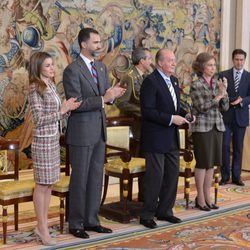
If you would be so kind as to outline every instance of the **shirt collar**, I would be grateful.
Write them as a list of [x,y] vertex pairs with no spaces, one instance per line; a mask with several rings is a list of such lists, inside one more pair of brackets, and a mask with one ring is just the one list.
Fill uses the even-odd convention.
[[244,69],[238,70],[234,68],[233,67],[233,72],[235,76],[236,72],[239,72],[240,75],[242,75]]
[[80,56],[87,66],[87,67],[92,75],[91,66],[92,68],[91,63],[93,60],[91,60],[82,54],[80,52]]
[[87,65],[91,65],[89,64],[94,60],[91,60],[82,54],[80,52],[80,56],[84,61]]
[[168,76],[164,73],[158,68],[157,69],[158,71],[165,81],[166,80],[171,81],[170,76]]
[[135,65],[135,67],[140,75],[141,76],[143,76],[144,73],[137,67]]

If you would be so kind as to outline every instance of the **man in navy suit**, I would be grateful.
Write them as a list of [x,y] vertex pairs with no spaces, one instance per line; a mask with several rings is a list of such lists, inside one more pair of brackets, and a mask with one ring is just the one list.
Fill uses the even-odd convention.
[[249,124],[249,110],[248,106],[250,103],[250,73],[243,69],[247,53],[241,49],[235,49],[232,54],[233,66],[231,69],[224,71],[219,74],[219,78],[227,77],[228,82],[228,86],[227,90],[230,102],[230,106],[229,110],[222,113],[226,129],[223,136],[223,163],[221,169],[221,176],[220,185],[224,185],[228,183],[230,178],[230,144],[232,139],[233,154],[231,167],[232,175],[232,183],[241,186],[245,186],[241,179],[241,166],[242,158],[243,142],[246,128]]
[[174,53],[168,49],[160,49],[157,53],[155,58],[156,64],[156,69],[149,75],[143,81],[140,94],[142,121],[141,139],[142,147],[145,153],[146,165],[146,169],[144,185],[144,203],[140,219],[140,224],[152,229],[158,227],[154,220],[154,215],[159,220],[168,221],[172,223],[179,223],[182,221],[173,215],[173,209],[176,197],[178,183],[179,167],[179,139],[178,126],[188,122],[184,117],[188,113],[180,108],[180,95],[178,83],[178,79],[172,75],[175,71],[176,61]]

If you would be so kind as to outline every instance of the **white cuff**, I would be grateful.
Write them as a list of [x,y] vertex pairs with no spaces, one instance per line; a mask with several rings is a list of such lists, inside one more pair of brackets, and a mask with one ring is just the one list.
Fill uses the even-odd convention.
[[103,96],[101,96],[102,102],[102,108],[104,109],[105,108],[105,104],[104,101]]

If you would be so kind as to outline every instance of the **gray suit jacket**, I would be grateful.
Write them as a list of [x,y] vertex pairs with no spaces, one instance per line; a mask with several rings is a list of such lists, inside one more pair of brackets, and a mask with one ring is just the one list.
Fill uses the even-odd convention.
[[71,145],[82,146],[88,146],[97,143],[101,135],[105,141],[106,139],[106,118],[101,96],[103,96],[110,85],[106,66],[101,62],[95,60],[99,82],[99,89],[94,81],[93,77],[83,59],[79,57],[72,63],[65,68],[63,75],[63,82],[66,98],[76,97],[82,100],[82,103],[79,108],[74,111],[72,111],[68,121],[66,136],[67,143]]

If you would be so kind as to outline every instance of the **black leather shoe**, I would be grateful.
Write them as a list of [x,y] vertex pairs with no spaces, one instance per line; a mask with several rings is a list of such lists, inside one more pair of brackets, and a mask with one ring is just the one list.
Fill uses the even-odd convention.
[[140,224],[141,224],[146,227],[152,229],[156,228],[157,226],[157,225],[153,219],[140,219]]
[[171,223],[181,223],[182,222],[181,219],[174,216],[160,216],[156,218],[158,219],[157,220],[167,221]]
[[212,203],[210,206],[206,201],[206,203],[207,207],[211,209],[219,209],[219,206],[216,205]]
[[211,210],[208,206],[204,205],[204,206],[199,205],[197,197],[195,199],[195,207],[203,211],[211,211]]
[[226,181],[222,179],[219,181],[219,185],[222,186],[228,184],[228,181]]
[[104,227],[100,225],[98,226],[89,227],[85,227],[83,228],[87,231],[94,231],[98,233],[112,233],[113,231],[111,229]]
[[243,181],[239,180],[240,181],[233,181],[232,183],[239,186],[245,186],[245,185]]
[[75,237],[82,238],[89,238],[89,235],[86,233],[84,229],[69,229],[69,233],[75,236]]

